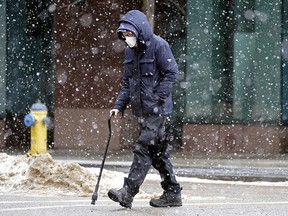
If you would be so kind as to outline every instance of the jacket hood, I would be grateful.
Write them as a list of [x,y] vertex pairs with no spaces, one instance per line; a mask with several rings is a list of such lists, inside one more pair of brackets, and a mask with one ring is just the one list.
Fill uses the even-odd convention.
[[[121,35],[121,32],[126,29],[125,26],[128,26],[131,25],[137,30],[138,40],[146,42],[147,41],[153,36],[153,32],[145,14],[138,10],[132,10],[123,15],[123,16],[119,21],[119,26],[117,30],[117,34],[119,39],[123,39]],[[127,30],[131,30],[128,27],[127,28]]]

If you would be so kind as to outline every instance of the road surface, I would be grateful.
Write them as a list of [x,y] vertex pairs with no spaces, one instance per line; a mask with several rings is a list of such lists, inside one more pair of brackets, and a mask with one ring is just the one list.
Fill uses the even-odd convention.
[[[217,181],[195,179],[192,181],[185,181],[181,182],[183,189],[183,206],[175,208],[154,208],[149,206],[149,199],[139,199],[135,197],[132,209],[125,209],[120,206],[106,197],[99,197],[95,206],[90,204],[91,200],[90,197],[76,197],[38,196],[31,194],[26,195],[16,194],[0,194],[0,215],[3,216],[82,216],[107,216],[115,215],[119,216],[158,215],[173,216],[177,215],[186,216],[227,216],[235,215],[256,216],[260,215],[271,216],[288,216],[288,184],[285,182],[253,182],[249,183]],[[161,188],[153,181],[146,181],[141,189],[148,193],[161,193]]]

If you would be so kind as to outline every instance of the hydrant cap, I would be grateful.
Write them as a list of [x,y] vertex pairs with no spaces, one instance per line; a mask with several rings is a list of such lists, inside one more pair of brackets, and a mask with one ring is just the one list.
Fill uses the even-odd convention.
[[46,111],[47,111],[47,106],[46,108],[45,104],[40,103],[36,103],[31,106],[31,110]]
[[33,125],[34,125],[35,121],[35,119],[34,115],[30,114],[26,114],[24,118],[24,122],[25,126],[30,127]]

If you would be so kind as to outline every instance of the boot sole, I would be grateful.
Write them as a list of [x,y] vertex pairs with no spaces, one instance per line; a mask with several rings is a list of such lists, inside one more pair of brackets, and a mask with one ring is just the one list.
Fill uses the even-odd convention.
[[122,201],[121,197],[117,196],[116,194],[111,191],[108,192],[108,197],[115,202],[117,202],[123,207],[132,209],[131,208],[132,206],[127,204],[123,202]]
[[182,205],[182,203],[170,203],[163,205],[158,205],[150,202],[150,204],[149,202],[150,206],[155,207],[181,207]]

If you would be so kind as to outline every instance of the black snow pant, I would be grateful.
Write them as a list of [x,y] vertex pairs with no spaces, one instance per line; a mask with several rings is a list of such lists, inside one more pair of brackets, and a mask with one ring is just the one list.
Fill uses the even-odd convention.
[[143,182],[151,166],[152,165],[159,173],[162,180],[161,185],[164,191],[172,191],[177,193],[181,191],[180,185],[176,180],[176,178],[173,172],[173,167],[170,161],[170,156],[167,151],[167,147],[169,140],[165,131],[165,124],[167,124],[167,117],[161,116],[150,116],[143,118],[139,119],[140,129],[140,133],[139,137],[134,144],[133,149],[133,153],[134,157],[129,173],[128,178],[124,178],[124,187],[126,186],[131,194],[134,196],[139,192],[139,189]]

